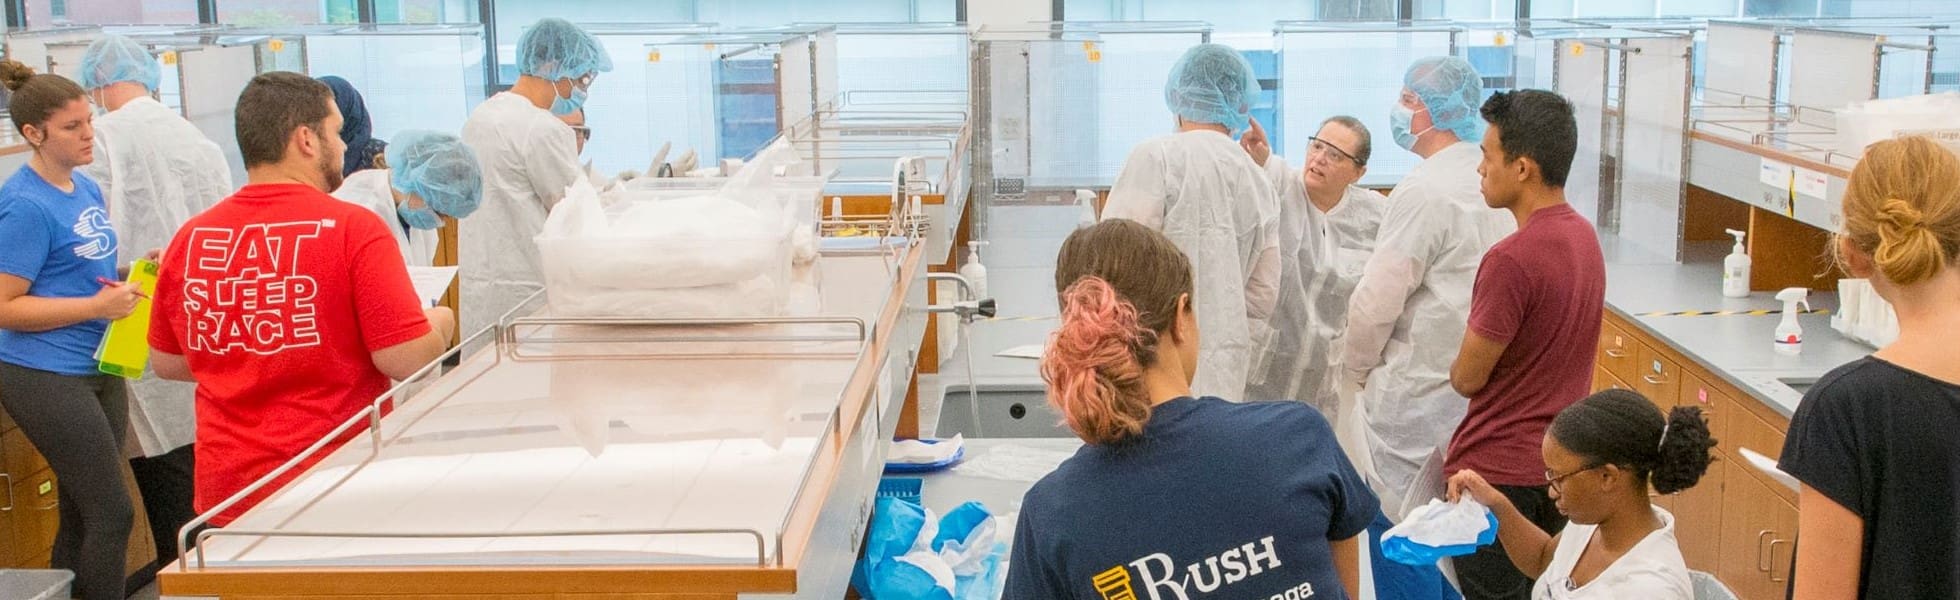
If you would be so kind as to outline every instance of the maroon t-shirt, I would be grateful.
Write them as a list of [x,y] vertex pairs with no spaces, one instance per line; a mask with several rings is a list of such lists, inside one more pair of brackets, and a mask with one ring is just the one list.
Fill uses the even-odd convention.
[[1492,484],[1514,486],[1545,486],[1541,444],[1547,428],[1558,412],[1591,392],[1595,348],[1600,334],[1605,285],[1603,259],[1594,226],[1565,203],[1536,211],[1518,231],[1493,246],[1484,257],[1474,285],[1468,330],[1492,341],[1508,343],[1484,388],[1469,401],[1468,412],[1450,442],[1444,473],[1472,468]]

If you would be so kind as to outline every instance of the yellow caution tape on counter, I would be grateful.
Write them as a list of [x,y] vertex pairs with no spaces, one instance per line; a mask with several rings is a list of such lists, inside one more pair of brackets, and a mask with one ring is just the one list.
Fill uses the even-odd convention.
[[[1783,314],[1781,309],[1763,309],[1761,310],[1735,310],[1713,311],[1667,311],[1640,313],[1634,316],[1641,317],[1689,317],[1712,316],[1762,316]],[[1799,314],[1831,314],[1826,308],[1804,311],[1799,311]]]

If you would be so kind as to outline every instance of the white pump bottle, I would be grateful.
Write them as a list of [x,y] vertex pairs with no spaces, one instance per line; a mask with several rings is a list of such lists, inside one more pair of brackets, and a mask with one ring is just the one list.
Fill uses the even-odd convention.
[[1735,238],[1736,242],[1730,255],[1725,258],[1723,267],[1722,290],[1724,297],[1741,298],[1749,296],[1752,263],[1752,259],[1746,252],[1744,241],[1745,232],[1728,228],[1727,233]]
[[960,275],[966,279],[972,287],[972,291],[976,299],[982,299],[989,298],[986,268],[982,264],[979,253],[979,248],[989,243],[984,241],[969,241],[969,253],[966,260],[966,264],[959,269]]

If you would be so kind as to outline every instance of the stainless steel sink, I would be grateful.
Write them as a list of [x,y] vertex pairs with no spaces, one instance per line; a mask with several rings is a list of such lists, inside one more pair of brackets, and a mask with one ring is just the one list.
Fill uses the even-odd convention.
[[971,385],[955,384],[946,388],[935,435],[944,439],[958,433],[968,438],[1074,438],[1074,433],[1062,424],[1061,416],[1049,406],[1044,385],[984,384],[978,386],[977,409]]
[[1778,378],[1777,381],[1789,387],[1799,394],[1807,394],[1808,390],[1816,383],[1817,378],[1813,377],[1791,377],[1787,378]]

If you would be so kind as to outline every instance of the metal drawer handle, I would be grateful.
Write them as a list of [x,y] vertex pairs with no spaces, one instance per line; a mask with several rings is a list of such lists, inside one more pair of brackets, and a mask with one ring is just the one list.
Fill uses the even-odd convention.
[[15,504],[12,489],[11,490],[13,481],[10,474],[0,473],[0,479],[5,479],[5,494],[7,502],[5,508],[0,508],[0,512],[9,512],[15,509]]
[[1757,567],[1758,571],[1767,573],[1769,570],[1767,552],[1764,551],[1764,540],[1775,532],[1769,530],[1760,531],[1757,539],[1758,549],[1758,563]]
[[1649,384],[1654,385],[1663,385],[1669,382],[1667,379],[1658,377],[1654,375],[1643,376],[1643,380]]
[[1770,560],[1769,579],[1772,583],[1787,583],[1788,579],[1788,574],[1783,578],[1777,578],[1774,574],[1774,564],[1777,562],[1774,560],[1775,550],[1778,544],[1789,544],[1788,540],[1777,539],[1770,541],[1767,554]]
[[1604,351],[1607,357],[1614,358],[1625,358],[1629,355],[1625,351],[1616,349],[1608,349]]

